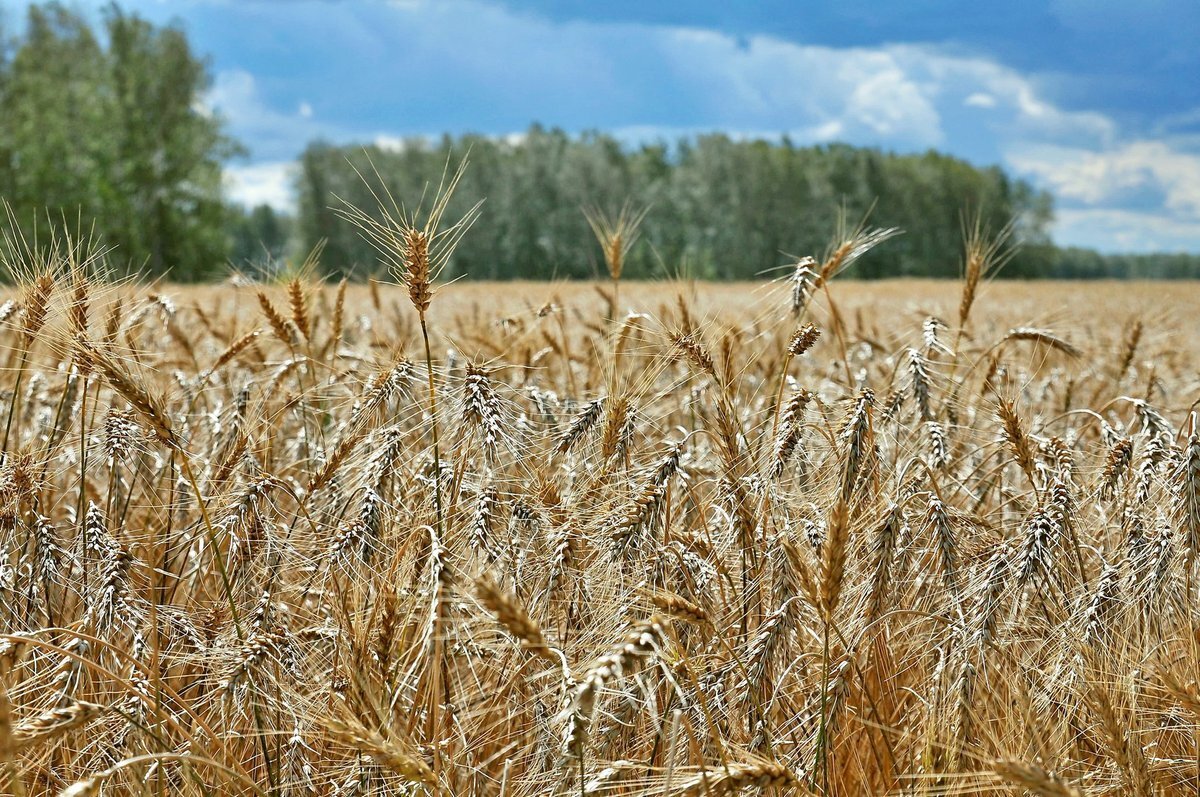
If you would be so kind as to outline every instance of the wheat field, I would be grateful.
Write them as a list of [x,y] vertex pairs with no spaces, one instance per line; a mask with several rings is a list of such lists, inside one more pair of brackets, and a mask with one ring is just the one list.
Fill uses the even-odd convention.
[[0,793],[20,795],[886,795],[1197,795],[1200,791],[1200,644],[1196,556],[1200,543],[1198,287],[1190,284],[1009,284],[986,279],[1001,255],[995,240],[967,237],[963,282],[846,282],[834,276],[880,235],[859,231],[757,284],[621,283],[620,262],[630,230],[598,220],[611,279],[597,284],[437,284],[458,227],[437,227],[396,220],[366,232],[394,258],[394,283],[324,284],[303,270],[276,283],[192,287],[104,283],[100,259],[70,244],[44,255],[13,247],[23,279],[0,309],[4,434],[0,487]]

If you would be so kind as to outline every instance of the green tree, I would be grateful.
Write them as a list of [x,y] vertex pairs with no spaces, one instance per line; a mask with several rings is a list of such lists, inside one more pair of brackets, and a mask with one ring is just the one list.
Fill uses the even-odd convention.
[[235,268],[251,270],[257,270],[282,260],[288,251],[293,223],[292,217],[278,214],[271,206],[263,204],[242,212],[235,217],[231,225],[232,245],[230,259]]
[[83,17],[57,2],[29,7],[26,33],[12,45],[13,56],[0,69],[0,193],[13,207],[19,224],[32,224],[43,213],[91,222],[120,261],[151,275],[169,273],[176,279],[198,279],[222,269],[228,251],[230,212],[221,197],[221,162],[239,150],[223,132],[222,121],[199,105],[210,83],[207,63],[193,53],[182,31],[174,27],[159,28],[112,5],[102,13],[102,35],[97,35]]
[[996,231],[1015,219],[1017,236],[1031,248],[1014,264],[1033,276],[1050,269],[1047,227],[1052,216],[1049,196],[995,168],[981,169],[942,154],[900,155],[844,145],[797,147],[791,142],[739,141],[720,134],[631,148],[600,132],[575,136],[534,125],[518,139],[498,140],[477,136],[445,137],[436,142],[413,139],[391,148],[313,144],[301,158],[299,240],[306,249],[327,238],[326,267],[371,272],[376,256],[335,213],[343,201],[371,211],[378,203],[372,191],[412,201],[469,151],[471,163],[451,210],[461,212],[480,198],[486,199],[482,215],[461,245],[447,274],[467,273],[480,278],[597,277],[604,269],[581,210],[591,205],[614,213],[626,199],[648,208],[641,240],[628,257],[625,273],[631,277],[678,274],[727,279],[749,279],[776,272],[793,255],[822,255],[841,222],[901,227],[906,234],[862,258],[853,273],[864,278],[895,275],[956,276],[961,256],[964,211]]

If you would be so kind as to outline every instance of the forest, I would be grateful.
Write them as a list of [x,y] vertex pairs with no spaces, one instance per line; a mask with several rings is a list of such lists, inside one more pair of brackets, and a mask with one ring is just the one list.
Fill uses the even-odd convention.
[[855,276],[956,276],[964,218],[982,215],[982,224],[996,231],[1015,219],[1014,235],[1026,245],[1025,255],[1012,265],[1026,275],[1037,275],[1049,241],[1047,226],[1052,217],[1052,198],[995,168],[981,169],[942,154],[900,155],[842,145],[801,147],[790,142],[738,141],[719,134],[629,148],[602,132],[576,136],[535,126],[511,141],[477,136],[445,137],[434,145],[415,138],[390,147],[310,145],[300,160],[298,234],[304,248],[326,240],[323,260],[329,264],[372,264],[373,252],[339,216],[340,206],[370,207],[394,197],[421,196],[423,185],[436,185],[447,165],[469,153],[469,166],[455,195],[460,215],[480,198],[486,197],[480,216],[457,250],[453,272],[489,279],[596,278],[604,268],[584,211],[590,208],[613,216],[627,201],[640,222],[641,243],[632,249],[625,267],[628,277],[758,278],[804,254],[820,256],[840,225],[852,228],[866,219],[872,226],[897,227],[906,233],[859,261]]

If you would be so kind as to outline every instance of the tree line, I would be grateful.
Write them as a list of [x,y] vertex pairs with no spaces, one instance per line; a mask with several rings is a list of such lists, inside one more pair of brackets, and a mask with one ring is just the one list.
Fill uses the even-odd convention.
[[583,209],[593,208],[612,215],[627,201],[643,212],[640,241],[627,258],[626,273],[630,278],[686,275],[699,278],[752,279],[786,263],[790,257],[821,253],[839,228],[859,224],[900,228],[906,233],[859,261],[857,277],[957,275],[965,214],[996,231],[1015,219],[1014,234],[1028,246],[1011,268],[1024,275],[1036,274],[1049,246],[1050,196],[994,167],[981,169],[943,154],[902,155],[843,145],[804,147],[788,141],[738,141],[721,134],[629,147],[603,132],[572,136],[562,131],[534,126],[518,138],[503,140],[479,136],[444,137],[434,144],[415,137],[389,146],[338,146],[315,142],[301,156],[297,232],[303,248],[326,242],[323,259],[330,268],[373,269],[375,253],[341,219],[338,210],[348,204],[368,210],[387,197],[417,197],[466,155],[470,161],[450,207],[451,216],[486,196],[483,212],[457,250],[454,269],[484,279],[597,277],[605,270]]
[[111,4],[95,23],[60,2],[30,6],[20,35],[0,35],[0,196],[7,205],[9,231],[34,241],[48,220],[94,231],[122,270],[181,280],[209,279],[237,270],[268,273],[324,243],[321,267],[329,274],[372,275],[380,270],[376,254],[338,214],[347,204],[372,211],[388,193],[410,206],[465,156],[471,161],[449,212],[461,211],[484,198],[483,212],[459,248],[447,275],[467,273],[479,279],[578,278],[599,276],[604,269],[584,209],[613,213],[625,204],[644,212],[639,243],[630,253],[625,270],[629,277],[759,278],[798,256],[820,254],[841,228],[862,223],[905,231],[855,264],[854,277],[957,275],[964,224],[978,221],[995,232],[1009,223],[1021,247],[1003,274],[1016,277],[1200,277],[1200,255],[1105,256],[1086,249],[1057,249],[1050,240],[1052,197],[996,167],[981,168],[941,153],[901,154],[845,145],[800,146],[790,141],[739,140],[718,134],[630,146],[600,131],[575,135],[535,125],[518,137],[467,135],[407,139],[386,145],[310,144],[299,158],[294,216],[263,206],[243,210],[223,196],[222,167],[247,151],[227,134],[225,122],[202,102],[211,83],[210,64],[193,50],[180,27],[154,25]]

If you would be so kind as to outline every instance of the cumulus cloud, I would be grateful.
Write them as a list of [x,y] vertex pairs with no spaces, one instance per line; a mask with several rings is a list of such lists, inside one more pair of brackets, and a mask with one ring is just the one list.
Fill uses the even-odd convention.
[[1046,145],[1015,148],[1007,160],[1017,171],[1034,177],[1054,190],[1059,196],[1089,204],[1120,202],[1123,196],[1148,189],[1162,193],[1164,209],[1179,216],[1200,221],[1200,156],[1177,150],[1165,141],[1138,140],[1107,150],[1097,151],[1071,147]]
[[[296,43],[329,66],[327,82],[302,86],[309,95],[292,114],[265,96],[252,73],[241,68],[220,73],[212,98],[253,145],[259,158],[274,158],[315,131],[341,136],[436,134],[445,129],[470,129],[499,136],[536,120],[570,129],[646,128],[767,132],[803,142],[836,140],[898,148],[952,147],[978,162],[998,158],[997,141],[1016,133],[1099,144],[1112,139],[1113,125],[1099,114],[1063,110],[1046,100],[1030,78],[986,57],[948,53],[927,44],[837,48],[798,43],[764,35],[737,37],[715,30],[627,23],[557,22],[478,0],[378,5],[338,7],[340,25],[281,21],[280,35],[293,33],[312,40]],[[985,127],[969,140],[958,135],[970,108],[986,106],[996,111],[971,123]],[[318,99],[325,115],[339,120],[340,131],[317,122],[309,111]],[[346,61],[360,58],[374,62],[352,77],[346,74]],[[391,42],[402,31],[401,46],[375,47],[369,37]],[[273,76],[273,90],[288,77]]]
[[984,92],[974,92],[965,98],[964,105],[983,108],[993,108],[998,104],[994,96]]
[[295,210],[295,198],[293,188],[297,167],[294,161],[256,163],[251,165],[234,166],[226,168],[224,178],[226,194],[233,201],[248,209],[263,204],[269,205],[279,210],[291,212]]
[[785,132],[800,140],[826,140],[832,133],[849,139],[878,140],[919,147],[938,145],[943,140],[941,118],[930,89],[895,50],[855,48],[841,50],[800,45],[765,36],[752,37],[745,41],[713,31],[662,29],[654,39],[657,52],[698,106],[699,126],[739,130],[768,130],[777,134]]
[[257,160],[278,160],[295,157],[309,140],[319,137],[344,135],[346,131],[334,126],[314,120],[311,105],[306,101],[299,104],[294,111],[286,112],[278,109],[261,91],[256,76],[243,69],[223,70],[217,74],[212,87],[203,101],[205,106],[227,119],[232,135],[251,146],[252,156]]

